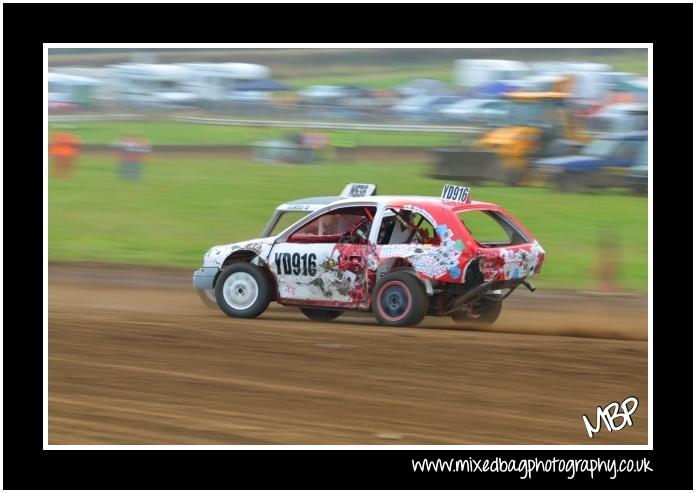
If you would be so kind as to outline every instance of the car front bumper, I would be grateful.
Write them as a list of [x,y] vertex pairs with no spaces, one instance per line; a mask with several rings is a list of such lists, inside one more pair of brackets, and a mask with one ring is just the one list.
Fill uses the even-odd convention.
[[212,289],[214,284],[215,279],[219,271],[217,267],[202,267],[195,271],[193,275],[193,284],[194,288],[199,289]]

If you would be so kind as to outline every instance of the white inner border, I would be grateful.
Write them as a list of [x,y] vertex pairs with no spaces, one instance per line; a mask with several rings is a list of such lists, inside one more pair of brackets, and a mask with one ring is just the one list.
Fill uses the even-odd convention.
[[[235,44],[205,43],[201,44],[183,43],[109,43],[99,44],[77,43],[43,43],[44,86],[43,129],[44,160],[43,203],[43,409],[43,450],[246,450],[486,450],[653,450],[653,260],[653,90],[653,43],[566,43],[524,43],[516,44],[494,43],[472,44],[407,44],[385,43],[380,44],[354,43],[338,43],[322,44],[300,43],[274,44],[263,43]],[[635,48],[648,50],[648,68],[649,90],[648,94],[649,118],[648,255],[648,445],[642,445],[48,445],[48,179],[49,173],[48,150],[48,48],[186,48],[209,49],[221,48],[232,49],[259,48],[465,48]],[[578,410],[578,426],[583,425]]]

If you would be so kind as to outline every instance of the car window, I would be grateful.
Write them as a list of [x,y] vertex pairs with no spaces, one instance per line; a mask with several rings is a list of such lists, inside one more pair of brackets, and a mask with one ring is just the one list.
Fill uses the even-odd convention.
[[316,218],[293,232],[288,238],[287,242],[331,242],[358,243],[365,242],[369,234],[376,207],[350,207],[330,211]]
[[521,244],[529,241],[522,232],[501,214],[495,211],[473,210],[459,212],[458,216],[464,226],[475,241],[483,246],[505,246]]
[[273,236],[280,233],[312,212],[310,211],[284,211],[273,228],[269,233],[269,236]]
[[388,209],[383,218],[381,223],[377,241],[377,245],[400,244],[439,244],[439,239],[432,224],[424,217],[419,214],[414,214],[409,211],[404,210]]

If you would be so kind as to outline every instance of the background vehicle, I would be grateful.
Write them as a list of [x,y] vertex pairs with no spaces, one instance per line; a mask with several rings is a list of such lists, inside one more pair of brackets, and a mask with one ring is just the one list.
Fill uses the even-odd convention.
[[392,108],[392,114],[398,118],[408,119],[418,121],[427,121],[436,119],[440,110],[453,104],[461,101],[461,97],[445,95],[435,95],[433,96],[415,96],[404,100]]
[[[585,188],[598,188],[625,187],[647,189],[648,132],[641,132],[621,133],[599,137],[585,146],[580,154],[539,160],[535,162],[535,173],[555,183],[558,189],[564,191],[573,191]],[[638,176],[644,175],[645,181],[643,185],[637,184],[630,184],[629,175]],[[638,172],[640,166],[644,166],[645,173]]]
[[76,76],[50,72],[47,74],[48,84],[48,97],[49,109],[61,109],[65,110],[69,109],[88,108],[92,106],[96,100],[96,92],[103,83],[95,78]]
[[324,158],[329,148],[330,141],[328,136],[324,133],[318,132],[300,132],[302,133],[293,134],[282,140],[278,139],[266,141],[262,141],[255,144],[253,157],[255,161],[270,163],[276,162],[291,163],[311,163],[316,160]]
[[300,97],[300,101],[307,104],[336,104],[340,99],[348,96],[349,92],[343,86],[323,85],[314,85],[298,91],[298,96]]
[[515,81],[523,78],[530,73],[530,67],[525,63],[517,61],[505,60],[467,59],[462,59],[455,62],[454,72],[456,84],[460,86],[471,87],[475,87],[489,82],[510,81]]
[[455,103],[439,110],[438,112],[440,116],[444,121],[461,123],[485,125],[498,124],[503,122],[508,113],[504,102],[496,99],[466,99]]
[[444,81],[433,79],[414,79],[396,88],[395,91],[400,97],[405,98],[417,96],[438,95],[446,94],[450,92],[449,86]]
[[643,103],[618,103],[605,106],[601,110],[586,118],[588,130],[595,132],[608,132],[612,133],[648,130],[648,105]]
[[226,107],[228,104],[243,103],[268,103],[271,99],[271,91],[282,90],[288,90],[289,86],[270,80],[271,73],[269,68],[261,65],[244,63],[185,63],[179,65],[188,71],[186,87],[196,94],[198,101],[208,108],[214,110]]
[[271,140],[258,142],[254,144],[253,155],[253,160],[258,162],[273,163],[277,162],[298,164],[303,163],[311,163],[315,161],[315,150],[310,147],[304,145],[298,140],[288,140],[275,139]]
[[434,176],[441,179],[450,178],[475,183],[482,181],[500,181],[513,185],[523,185],[530,177],[530,166],[533,160],[541,156],[562,155],[580,147],[588,138],[578,127],[568,103],[569,94],[562,92],[514,92],[505,95],[508,113],[503,126],[485,132],[468,148],[445,148],[436,150],[436,162]]
[[113,96],[117,102],[134,106],[147,108],[192,106],[198,103],[199,97],[189,86],[190,71],[185,67],[177,65],[133,63],[110,65]]

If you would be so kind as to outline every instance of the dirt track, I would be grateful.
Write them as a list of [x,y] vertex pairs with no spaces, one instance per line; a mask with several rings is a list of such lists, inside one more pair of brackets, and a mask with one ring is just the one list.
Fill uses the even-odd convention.
[[[273,305],[259,320],[236,320],[204,307],[190,288],[190,272],[172,269],[145,269],[51,265],[49,272],[49,444],[602,444],[647,444],[647,303],[645,297],[592,297],[567,293],[517,292],[511,296],[494,330],[460,329],[450,319],[428,318],[417,328],[398,329],[378,327],[370,316],[344,316],[329,324],[308,321],[298,311]],[[604,429],[590,441],[580,416],[590,415],[594,424],[596,407],[631,396],[641,400],[631,427],[614,433]]]

